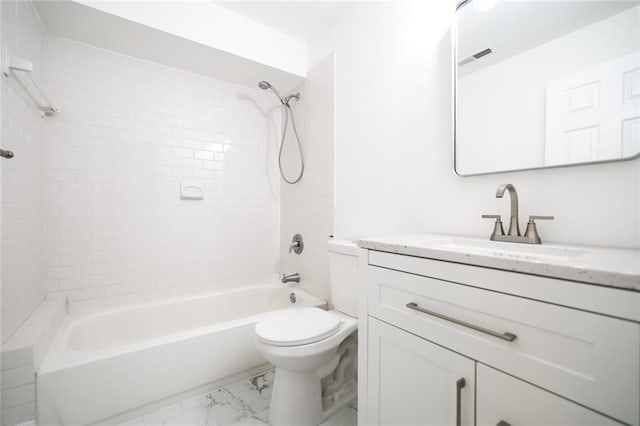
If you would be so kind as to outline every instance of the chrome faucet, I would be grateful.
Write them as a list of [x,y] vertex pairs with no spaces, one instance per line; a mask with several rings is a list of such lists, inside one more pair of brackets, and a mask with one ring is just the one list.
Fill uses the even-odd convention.
[[518,199],[515,187],[511,184],[504,184],[499,186],[496,192],[496,198],[502,198],[506,189],[509,193],[510,197],[510,221],[508,234],[505,235],[500,215],[482,215],[482,218],[489,219],[495,219],[494,228],[492,233],[490,239],[496,241],[536,244],[541,244],[541,240],[537,231],[535,220],[553,220],[555,216],[536,216],[538,215],[529,216],[529,220],[525,232],[524,236],[521,236],[519,227],[518,204]]
[[517,192],[515,188],[512,184],[503,184],[498,187],[496,194],[496,198],[502,198],[506,189],[509,193],[510,197],[510,221],[508,235],[511,236],[520,236],[519,222],[518,213],[518,199]]
[[281,282],[284,284],[291,282],[294,282],[299,283],[300,281],[300,277],[299,273],[294,273],[292,274],[283,274],[282,277]]

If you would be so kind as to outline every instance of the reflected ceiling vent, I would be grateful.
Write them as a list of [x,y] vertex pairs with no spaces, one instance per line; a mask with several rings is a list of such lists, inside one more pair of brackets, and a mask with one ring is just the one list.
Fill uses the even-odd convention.
[[472,55],[462,59],[458,61],[458,66],[462,66],[481,58],[493,52],[490,48],[486,48],[488,49],[483,50]]

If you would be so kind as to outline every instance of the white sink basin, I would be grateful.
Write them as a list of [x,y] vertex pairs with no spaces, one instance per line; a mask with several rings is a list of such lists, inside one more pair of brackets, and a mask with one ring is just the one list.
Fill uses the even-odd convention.
[[412,245],[441,250],[453,251],[459,253],[465,253],[497,257],[528,260],[528,261],[569,260],[589,253],[589,250],[544,244],[540,245],[502,242],[459,237],[444,237],[417,241]]

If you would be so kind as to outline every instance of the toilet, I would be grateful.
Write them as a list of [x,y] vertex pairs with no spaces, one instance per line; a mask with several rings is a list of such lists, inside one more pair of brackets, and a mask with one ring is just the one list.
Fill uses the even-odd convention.
[[270,404],[269,421],[274,426],[288,425],[315,426],[354,400],[356,395],[357,331],[357,279],[359,250],[354,242],[331,240],[328,243],[331,298],[333,309],[328,311],[315,307],[289,308],[274,312],[258,322],[255,329],[257,348],[267,360],[276,367],[274,385]]

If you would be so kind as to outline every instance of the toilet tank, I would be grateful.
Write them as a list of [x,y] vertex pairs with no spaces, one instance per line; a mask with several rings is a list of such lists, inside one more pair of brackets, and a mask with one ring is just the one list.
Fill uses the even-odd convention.
[[358,275],[358,262],[360,250],[355,242],[343,240],[328,240],[328,247],[331,300],[334,309],[353,317],[358,317],[357,301]]

